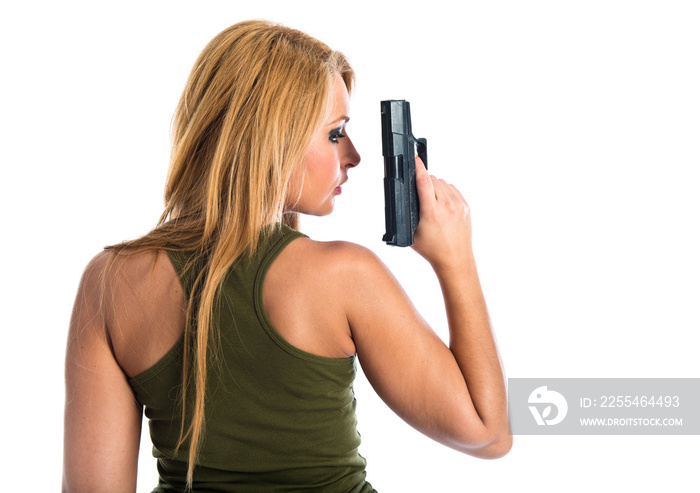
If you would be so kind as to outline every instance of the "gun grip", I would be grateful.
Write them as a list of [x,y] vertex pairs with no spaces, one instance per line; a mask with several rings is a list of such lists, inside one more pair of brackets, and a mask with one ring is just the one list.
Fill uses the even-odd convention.
[[427,144],[427,139],[423,138],[418,138],[420,139],[416,139],[417,148],[417,152],[419,157],[423,163],[427,171],[428,167]]

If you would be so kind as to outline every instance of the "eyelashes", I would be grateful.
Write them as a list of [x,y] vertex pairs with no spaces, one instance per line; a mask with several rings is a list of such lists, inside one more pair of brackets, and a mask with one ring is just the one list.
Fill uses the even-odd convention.
[[345,136],[347,135],[342,133],[342,128],[340,127],[335,129],[334,129],[330,132],[329,137],[329,141],[335,144],[339,143],[339,139],[347,137]]

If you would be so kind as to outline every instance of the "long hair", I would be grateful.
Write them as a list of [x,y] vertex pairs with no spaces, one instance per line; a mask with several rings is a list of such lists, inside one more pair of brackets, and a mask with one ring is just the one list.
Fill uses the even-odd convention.
[[[217,335],[211,321],[220,283],[233,262],[247,252],[254,252],[265,226],[281,221],[294,228],[298,226],[297,213],[285,214],[284,208],[291,177],[301,162],[314,133],[322,123],[332,94],[333,78],[339,73],[350,92],[355,76],[346,58],[319,41],[299,31],[267,21],[246,21],[231,26],[216,36],[205,48],[195,63],[173,118],[171,159],[164,196],[165,208],[156,227],[143,237],[106,248],[118,253],[132,253],[148,250],[173,250],[193,252],[189,265],[204,266],[197,272],[187,306],[181,400],[182,406],[181,432],[177,448],[189,443],[187,483],[191,489],[194,468],[203,439],[205,394],[207,370],[207,352]],[[193,392],[191,420],[186,423],[185,412]]]

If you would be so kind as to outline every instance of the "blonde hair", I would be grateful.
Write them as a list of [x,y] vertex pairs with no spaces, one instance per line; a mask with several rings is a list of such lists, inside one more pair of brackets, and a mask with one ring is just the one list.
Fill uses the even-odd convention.
[[[281,221],[294,228],[298,226],[298,214],[284,214],[285,201],[292,175],[301,163],[314,133],[321,124],[331,97],[334,76],[339,73],[350,92],[355,76],[346,58],[323,43],[299,31],[267,21],[245,21],[225,29],[207,45],[195,63],[173,118],[171,161],[165,189],[165,208],[156,228],[141,238],[109,247],[112,251],[134,253],[146,250],[173,250],[195,252],[187,267],[197,264],[204,267],[197,273],[188,303],[182,383],[182,422],[178,448],[189,442],[187,485],[191,488],[194,468],[203,438],[205,390],[207,371],[207,352],[216,336],[211,320],[219,286],[227,270],[238,257],[254,251],[266,226]],[[185,415],[192,386],[194,390],[192,420],[186,424]]]

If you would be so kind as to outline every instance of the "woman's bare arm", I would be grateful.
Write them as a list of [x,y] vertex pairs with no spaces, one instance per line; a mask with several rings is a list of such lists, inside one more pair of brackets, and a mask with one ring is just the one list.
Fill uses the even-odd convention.
[[346,312],[363,370],[378,393],[396,413],[425,434],[444,444],[475,456],[493,458],[504,455],[511,448],[512,438],[508,433],[508,419],[505,380],[494,339],[471,248],[471,225],[468,205],[456,188],[429,176],[420,162],[417,164],[421,217],[413,248],[430,262],[440,282],[446,307],[450,334],[449,348],[420,316],[394,278],[376,257],[364,249],[347,246],[345,255],[354,258],[349,262]]
[[134,492],[136,487],[137,466],[141,427],[142,410],[134,397],[125,375],[114,356],[103,314],[101,275],[109,254],[104,253],[97,256],[87,268],[80,284],[70,324],[67,346],[65,374],[66,378],[63,491],[67,493],[80,492]]

